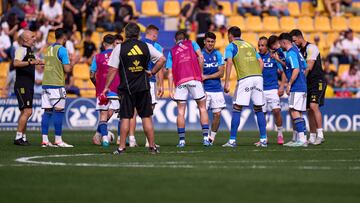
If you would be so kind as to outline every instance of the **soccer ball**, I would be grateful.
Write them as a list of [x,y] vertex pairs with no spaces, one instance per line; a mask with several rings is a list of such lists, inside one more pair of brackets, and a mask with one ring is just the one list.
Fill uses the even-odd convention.
[[[92,139],[93,144],[96,145],[101,145],[101,139],[102,141],[101,137],[102,138],[100,133],[96,132]],[[115,140],[115,135],[110,131],[108,131],[108,136],[110,144],[111,143]]]

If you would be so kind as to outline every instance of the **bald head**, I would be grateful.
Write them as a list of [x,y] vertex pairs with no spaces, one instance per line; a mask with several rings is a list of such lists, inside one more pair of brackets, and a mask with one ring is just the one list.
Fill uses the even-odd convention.
[[20,35],[20,39],[22,43],[24,46],[33,47],[35,43],[36,39],[36,37],[35,33],[28,30],[26,30]]

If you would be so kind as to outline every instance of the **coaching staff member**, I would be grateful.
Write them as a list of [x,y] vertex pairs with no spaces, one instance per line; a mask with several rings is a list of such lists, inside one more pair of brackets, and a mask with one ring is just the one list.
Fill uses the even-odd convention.
[[20,36],[21,46],[16,50],[13,64],[16,71],[16,79],[14,89],[18,102],[18,106],[21,112],[18,123],[18,126],[16,136],[14,142],[15,145],[27,146],[29,143],[26,138],[26,130],[27,122],[29,118],[32,114],[32,109],[34,89],[35,75],[35,65],[44,65],[43,61],[35,59],[34,53],[32,49],[35,44],[36,38],[34,33],[26,29]]
[[[149,80],[151,76],[155,75],[163,66],[165,62],[165,57],[150,44],[143,42],[139,40],[140,29],[138,25],[134,23],[129,23],[125,28],[125,34],[126,38],[125,42],[116,46],[112,53],[108,62],[109,67],[106,85],[103,94],[107,92],[109,86],[113,80],[116,74],[120,74],[120,84],[118,88],[120,101],[120,111],[119,113],[121,122],[120,139],[120,144],[118,149],[113,154],[120,154],[125,151],[126,137],[128,135],[130,120],[134,114],[134,108],[136,108],[138,115],[142,118],[143,128],[149,142],[149,151],[154,154],[159,152],[155,146],[154,141],[154,131],[151,117],[153,114]],[[146,69],[150,60],[155,64],[151,72]]]

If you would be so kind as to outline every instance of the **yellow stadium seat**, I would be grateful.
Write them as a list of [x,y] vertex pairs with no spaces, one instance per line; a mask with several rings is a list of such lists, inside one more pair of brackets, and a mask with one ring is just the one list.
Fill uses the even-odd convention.
[[343,73],[347,72],[349,70],[350,66],[349,64],[340,64],[339,67],[338,72],[338,76],[340,76],[341,77]]
[[315,30],[321,32],[327,32],[331,31],[330,22],[329,18],[325,16],[317,16],[315,19]]
[[164,2],[164,14],[168,16],[178,16],[180,12],[180,5],[178,1],[176,0],[169,0]]
[[349,19],[349,26],[352,30],[356,32],[360,32],[360,16],[355,16],[350,18]]
[[280,18],[280,26],[282,30],[283,31],[287,31],[287,32],[297,28],[296,26],[294,17],[289,16],[285,16]]
[[90,69],[88,65],[89,64],[83,63],[79,64],[74,65],[73,70],[73,75],[75,79],[80,79],[85,80],[90,78]]
[[300,14],[300,10],[298,2],[297,1],[295,2],[288,2],[288,8],[290,15],[291,16],[298,17]]
[[309,17],[300,17],[298,20],[298,27],[304,32],[313,32],[314,30],[313,18]]
[[226,16],[231,16],[233,14],[231,4],[229,1],[217,1],[219,5],[222,5],[223,7],[223,14]]
[[315,12],[315,8],[313,6],[311,2],[302,2],[301,5],[301,16],[314,16]]
[[97,32],[93,32],[91,37],[91,41],[97,46],[95,47],[100,47],[101,45],[102,39],[101,41],[101,36],[100,34],[102,33]]
[[10,62],[1,62],[0,65],[0,77],[5,78],[7,78],[8,75]]
[[356,8],[360,8],[360,2],[353,2],[352,5],[352,7]]
[[314,39],[317,35],[318,36],[320,40],[319,42],[319,46],[326,47],[327,45],[326,39],[324,34],[322,32],[319,32],[315,33],[311,33],[309,37],[309,40],[307,40],[311,43],[315,43]]
[[162,14],[159,10],[157,1],[149,0],[145,0],[147,1],[142,1],[141,10],[142,14],[146,16],[161,16]]
[[343,31],[347,29],[347,24],[346,19],[345,17],[337,16],[338,17],[333,17],[331,20],[332,30],[335,31]]
[[102,1],[102,2],[101,6],[106,10],[110,7],[111,1],[112,0],[106,0]]
[[242,39],[247,42],[248,42],[254,46],[255,47],[257,47],[257,40],[258,42],[257,38],[256,33],[252,33],[247,32],[243,33],[242,32],[241,39]]
[[221,33],[219,32],[214,32],[216,36],[216,41],[215,48],[218,49],[219,49],[224,46],[225,42],[224,38],[223,38]]
[[279,32],[280,30],[279,21],[277,17],[275,16],[266,16],[268,17],[264,17],[263,20],[264,29],[265,31],[274,32]]
[[263,31],[263,25],[261,20],[259,16],[251,16],[247,17],[245,26],[246,31],[251,31],[258,32]]
[[236,0],[233,4],[233,8],[232,6],[233,11],[233,15],[238,15],[238,3]]
[[325,93],[325,98],[333,98],[335,96],[334,91],[334,90],[331,86],[327,85]]
[[331,46],[335,40],[339,37],[339,33],[335,32],[330,32],[329,34],[328,32],[327,39],[328,46]]
[[242,29],[246,28],[245,27],[245,22],[243,17],[241,16],[231,16],[230,18],[229,16],[229,20],[228,22],[229,26],[237,26],[241,28]]

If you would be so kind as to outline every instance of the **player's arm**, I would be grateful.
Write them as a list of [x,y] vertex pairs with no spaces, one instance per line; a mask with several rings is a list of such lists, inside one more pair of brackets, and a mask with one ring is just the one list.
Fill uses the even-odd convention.
[[287,88],[286,93],[289,95],[291,87],[294,82],[297,78],[300,72],[300,68],[298,59],[296,55],[292,53],[289,57],[288,59],[290,62],[292,70],[292,75],[289,81],[288,80],[288,84]]
[[24,58],[26,54],[26,49],[24,49],[21,47],[17,49],[15,53],[15,56],[13,64],[14,68],[19,69],[17,68],[22,68],[26,67],[30,65],[36,65],[37,61],[35,60],[26,61],[22,61]]
[[71,72],[73,68],[73,66],[70,62],[70,59],[66,48],[64,47],[60,47],[58,51],[58,57],[62,63],[63,64],[64,72],[67,73]]
[[106,94],[109,90],[109,86],[110,86],[115,77],[118,72],[120,61],[120,56],[121,44],[118,44],[113,50],[109,58],[108,64],[107,65],[109,66],[106,80],[105,87],[102,94]]
[[204,59],[204,57],[202,53],[201,49],[197,43],[193,41],[192,40],[192,44],[194,51],[195,51],[198,58],[199,65],[201,70],[201,73],[203,73]]
[[147,44],[150,52],[150,60],[155,64],[153,68],[150,72],[151,77],[152,76],[159,72],[160,70],[164,65],[166,61],[166,60],[162,53],[158,51],[155,47],[150,44]]
[[226,47],[225,52],[226,68],[225,77],[224,92],[227,93],[230,91],[229,82],[231,74],[231,70],[233,65],[233,63],[232,59],[234,54],[233,53],[233,46],[234,45],[230,44]]
[[96,85],[96,76],[95,78],[96,74],[97,67],[96,64],[96,58],[94,57],[91,64],[90,69],[90,79],[94,85],[95,87]]
[[305,75],[307,76],[309,72],[313,69],[316,59],[319,53],[319,52],[318,48],[314,45],[309,45],[307,51],[306,49],[307,53],[307,59],[306,57],[307,67],[305,71]]
[[272,51],[270,56],[276,60],[276,61],[282,65],[282,67],[286,67],[286,63],[282,60],[280,59],[278,54],[275,50],[273,53]]
[[218,67],[218,71],[212,74],[208,75],[204,75],[205,79],[203,80],[214,79],[219,79],[217,78],[221,79],[224,75],[224,71],[225,73],[224,69],[224,65]]
[[168,55],[167,59],[166,64],[165,66],[168,72],[168,79],[169,93],[171,98],[173,98],[174,95],[173,90],[174,89],[173,84],[173,76],[171,68],[172,70],[172,56],[170,51],[168,54]]
[[158,88],[156,89],[158,89],[157,94],[160,98],[163,96],[164,92],[164,68],[162,67],[158,73],[156,75],[157,80],[158,84]]

